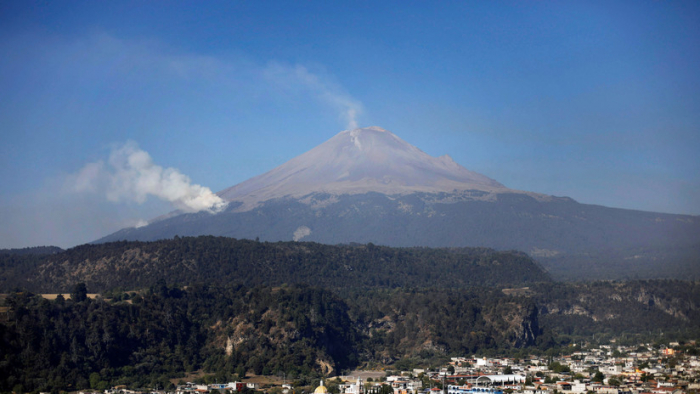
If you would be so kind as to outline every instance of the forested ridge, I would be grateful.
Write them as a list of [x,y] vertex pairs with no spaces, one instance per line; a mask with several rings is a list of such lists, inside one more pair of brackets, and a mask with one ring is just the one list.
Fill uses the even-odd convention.
[[59,247],[53,246],[38,246],[36,247],[19,248],[11,249],[0,249],[0,255],[4,254],[17,255],[41,255],[54,254],[59,253],[65,251]]
[[53,292],[68,291],[76,282],[84,282],[94,291],[103,291],[114,287],[133,288],[147,287],[161,278],[170,283],[188,284],[192,283],[266,285],[305,283],[328,288],[357,287],[430,287],[461,288],[471,286],[514,286],[551,280],[538,264],[525,254],[518,252],[503,252],[485,248],[395,248],[373,245],[326,245],[308,242],[260,242],[221,237],[199,236],[149,242],[119,242],[79,246],[60,253],[41,256],[0,255],[0,291],[18,287],[38,292]]

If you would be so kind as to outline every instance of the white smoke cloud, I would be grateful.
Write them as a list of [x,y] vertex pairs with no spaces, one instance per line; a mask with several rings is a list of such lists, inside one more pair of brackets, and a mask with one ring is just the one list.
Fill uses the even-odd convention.
[[293,239],[294,241],[298,241],[307,236],[311,234],[312,231],[311,231],[309,227],[305,226],[300,226],[294,231],[293,235]]
[[150,195],[171,203],[177,208],[185,212],[191,213],[203,211],[214,213],[222,211],[227,203],[207,188],[197,184],[192,184],[190,178],[173,168],[164,168],[154,163],[150,155],[145,151],[140,149],[135,142],[131,141],[113,150],[108,161],[108,166],[102,161],[87,164],[74,176],[69,177],[69,184],[74,192],[92,192],[103,193],[108,200],[114,202],[132,201],[142,205]]
[[289,66],[274,62],[272,62],[267,67],[264,73],[268,80],[280,87],[290,90],[301,88],[310,91],[320,100],[337,109],[341,118],[346,124],[347,129],[354,129],[358,128],[357,118],[361,115],[363,107],[361,103],[343,91],[340,86],[327,77],[323,77],[319,74],[310,72],[306,67],[301,65]]

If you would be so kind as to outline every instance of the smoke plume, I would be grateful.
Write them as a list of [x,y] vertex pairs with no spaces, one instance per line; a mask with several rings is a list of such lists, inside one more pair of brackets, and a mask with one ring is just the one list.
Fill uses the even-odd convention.
[[298,241],[307,236],[311,234],[312,231],[306,226],[300,226],[294,231],[293,235],[293,239],[294,241]]
[[132,201],[141,204],[145,202],[150,195],[173,204],[176,208],[189,213],[204,211],[215,213],[219,212],[225,208],[226,202],[207,188],[197,184],[192,184],[190,178],[173,168],[164,168],[154,163],[150,155],[145,151],[140,149],[135,142],[130,141],[123,145],[113,150],[111,154],[107,165],[102,161],[87,164],[76,175],[72,176],[70,182],[73,190],[79,192],[90,192],[103,193],[108,200],[114,202]]

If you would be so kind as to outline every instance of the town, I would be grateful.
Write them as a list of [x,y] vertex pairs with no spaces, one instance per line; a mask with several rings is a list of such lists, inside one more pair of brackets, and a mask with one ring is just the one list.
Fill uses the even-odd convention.
[[[666,345],[643,344],[635,346],[604,345],[584,350],[573,349],[565,355],[490,358],[473,356],[469,357],[452,357],[446,365],[430,369],[415,368],[409,371],[355,371],[352,376],[339,376],[321,380],[301,380],[273,383],[239,382],[206,384],[202,378],[199,383],[181,382],[170,390],[159,390],[147,391],[152,394],[200,394],[251,393],[256,392],[270,394],[385,394],[474,394],[479,393],[508,394],[513,393],[536,394],[692,394],[700,392],[700,349],[694,340],[687,343],[672,342]],[[136,394],[145,391],[127,390],[124,386],[105,390],[105,394]],[[80,394],[90,394],[88,390]]]

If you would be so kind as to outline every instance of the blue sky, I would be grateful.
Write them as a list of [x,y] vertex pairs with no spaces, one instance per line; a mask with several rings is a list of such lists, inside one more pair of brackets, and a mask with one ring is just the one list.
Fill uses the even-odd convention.
[[194,183],[216,192],[271,169],[329,139],[352,124],[384,127],[433,156],[449,154],[456,162],[513,188],[569,197],[583,203],[670,213],[700,215],[700,5],[697,1],[545,2],[307,1],[146,2],[142,1],[1,1],[0,12],[0,248],[43,245],[74,246],[172,210],[173,205],[156,197],[137,198],[106,196],[101,188],[75,188],[75,179],[94,163],[108,169],[111,154],[127,145],[147,152],[155,166],[177,169]]

